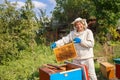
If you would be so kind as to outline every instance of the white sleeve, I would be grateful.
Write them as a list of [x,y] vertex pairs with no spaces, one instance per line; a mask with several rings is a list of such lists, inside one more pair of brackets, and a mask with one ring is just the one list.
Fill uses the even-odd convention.
[[94,47],[94,39],[93,34],[91,30],[88,30],[87,32],[86,39],[85,40],[81,40],[80,46],[81,44],[81,46],[90,48]]
[[57,47],[61,46],[70,42],[71,42],[71,33],[68,34],[68,35],[59,40],[55,42],[57,45]]

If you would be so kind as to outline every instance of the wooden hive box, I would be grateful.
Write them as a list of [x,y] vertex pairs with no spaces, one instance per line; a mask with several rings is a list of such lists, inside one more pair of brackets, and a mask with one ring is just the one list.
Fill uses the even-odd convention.
[[101,62],[100,65],[100,69],[104,77],[109,78],[107,79],[111,79],[115,78],[115,66],[112,64],[108,62]]
[[55,54],[56,58],[56,59],[58,62],[70,59],[75,58],[77,55],[75,48],[73,43],[69,43],[69,44],[64,45],[56,48],[53,50]]
[[43,67],[39,68],[39,73],[40,71],[39,77],[40,75],[40,80],[82,80],[82,69],[80,68],[81,67],[73,64],[65,64],[67,65],[59,66],[60,67],[65,67],[65,70],[61,70],[56,68],[57,69],[52,69],[49,67]]

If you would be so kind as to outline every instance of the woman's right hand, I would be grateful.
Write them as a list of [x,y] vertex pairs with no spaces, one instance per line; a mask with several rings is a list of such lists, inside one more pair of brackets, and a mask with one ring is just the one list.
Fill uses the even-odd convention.
[[51,49],[54,49],[56,47],[56,43],[55,42],[50,45]]

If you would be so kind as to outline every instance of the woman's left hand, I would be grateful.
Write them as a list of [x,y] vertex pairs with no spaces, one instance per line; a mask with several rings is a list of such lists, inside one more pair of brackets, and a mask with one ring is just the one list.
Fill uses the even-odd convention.
[[81,39],[77,37],[73,39],[74,43],[81,43]]

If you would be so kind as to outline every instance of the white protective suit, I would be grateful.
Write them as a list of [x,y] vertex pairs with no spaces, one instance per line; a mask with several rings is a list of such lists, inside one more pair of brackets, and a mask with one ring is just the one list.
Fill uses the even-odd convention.
[[93,34],[91,30],[90,29],[86,29],[82,32],[78,32],[75,30],[71,31],[68,35],[59,40],[55,42],[57,46],[58,47],[71,42],[73,41],[73,39],[77,37],[81,39],[81,43],[74,43],[75,47],[78,57],[77,58],[73,60],[73,63],[81,64],[85,64],[87,66],[90,78],[90,80],[97,80],[95,72],[94,63],[93,59],[94,55],[93,54],[94,40]]

